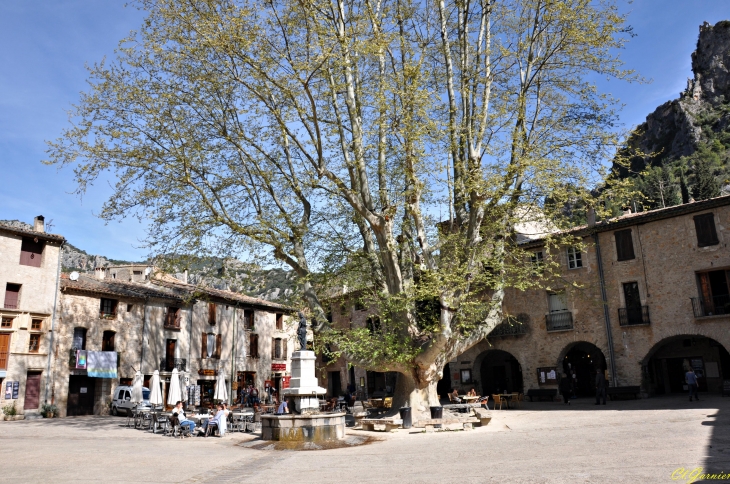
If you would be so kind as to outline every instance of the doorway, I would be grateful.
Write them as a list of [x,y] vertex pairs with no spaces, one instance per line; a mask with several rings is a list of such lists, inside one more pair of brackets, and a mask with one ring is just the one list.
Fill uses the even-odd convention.
[[506,351],[498,350],[490,350],[485,355],[480,366],[481,382],[481,395],[490,395],[498,393],[523,393],[523,379],[521,366],[515,357]]
[[93,415],[93,405],[95,389],[95,380],[85,375],[71,375],[69,378],[69,390],[67,408],[67,416]]
[[713,392],[722,390],[724,380],[730,376],[730,355],[724,347],[713,339],[697,335],[681,335],[663,340],[655,345],[644,360],[645,370],[645,384],[647,391],[651,394],[658,394],[681,393],[688,391],[685,379],[686,373],[691,366],[697,376],[698,390],[704,392],[709,391]]
[[342,391],[341,382],[341,377],[339,371],[329,371],[328,374],[328,393],[330,397],[339,397]]
[[27,372],[24,405],[24,410],[33,410],[38,409],[40,402],[40,395],[41,373],[42,372],[31,371]]
[[565,354],[562,360],[562,371],[572,379],[575,395],[578,397],[586,397],[595,396],[595,388],[596,370],[606,371],[607,365],[605,357],[602,351],[596,346],[587,342],[580,342],[573,345]]

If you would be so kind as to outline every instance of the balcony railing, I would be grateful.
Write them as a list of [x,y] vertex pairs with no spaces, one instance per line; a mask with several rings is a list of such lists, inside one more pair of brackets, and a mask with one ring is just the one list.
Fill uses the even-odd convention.
[[641,307],[623,308],[618,308],[620,326],[650,325],[649,310],[648,306],[639,306]]
[[187,360],[179,358],[168,359],[163,357],[160,361],[160,371],[171,371],[176,368],[180,371],[187,371]]
[[705,300],[702,298],[691,298],[693,307],[694,315],[696,318],[730,314],[730,295],[723,295],[721,296],[714,296],[709,300]]
[[546,328],[548,332],[568,330],[573,329],[573,323],[572,312],[568,311],[561,311],[557,312],[553,312],[546,315]]
[[499,337],[514,336],[523,335],[527,333],[527,325],[523,323],[517,322],[511,323],[505,323],[503,322],[495,327],[488,335],[488,337]]

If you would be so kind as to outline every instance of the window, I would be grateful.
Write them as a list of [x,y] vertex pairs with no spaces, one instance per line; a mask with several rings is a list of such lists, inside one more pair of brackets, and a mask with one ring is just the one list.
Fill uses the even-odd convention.
[[254,311],[252,310],[244,310],[244,328],[247,329],[253,329],[254,327]]
[[0,324],[0,327],[5,328],[12,328],[13,324],[13,318],[6,317],[2,317]]
[[102,341],[102,351],[115,351],[115,331],[104,331]]
[[208,324],[211,325],[215,325],[216,323],[216,304],[214,303],[209,303],[208,306]]
[[134,307],[134,305],[132,304],[127,304],[127,312],[132,312]]
[[582,260],[582,252],[574,247],[570,247],[567,249],[568,261],[568,269],[575,269],[583,267]]
[[258,346],[258,335],[253,333],[249,335],[249,356],[253,358],[257,358],[259,357]]
[[282,338],[272,338],[272,359],[286,359],[286,340],[282,340]]
[[549,310],[551,313],[556,312],[563,312],[568,311],[566,294],[563,292],[558,293],[550,293],[548,297],[549,297]]
[[641,307],[641,301],[637,282],[623,283],[623,288],[626,308],[635,309]]
[[203,332],[202,336],[201,353],[203,358],[220,358],[221,352],[222,341],[220,333],[217,335],[213,333],[207,333]]
[[283,314],[276,314],[276,329],[279,330],[283,330]]
[[380,319],[376,317],[377,318],[368,318],[366,321],[366,326],[369,332],[372,334],[379,332],[380,332]]
[[7,309],[18,309],[19,305],[19,296],[21,285],[17,284],[7,283],[5,295],[4,306]]
[[33,353],[38,353],[39,351],[41,334],[39,333],[31,333],[30,335],[28,352]]
[[42,255],[45,244],[43,241],[37,241],[39,239],[23,238],[21,246],[20,265],[23,265],[35,267],[40,267],[41,263]]
[[114,319],[116,316],[118,301],[114,299],[101,298],[100,303],[100,318],[105,319]]
[[180,328],[180,308],[174,307],[169,307],[168,306],[164,324],[165,328],[178,329]]
[[357,311],[364,311],[365,309],[365,305],[361,299],[359,298],[355,300],[354,309]]
[[74,328],[73,338],[72,343],[72,349],[86,350],[86,334],[87,330],[84,328]]
[[38,331],[42,330],[42,326],[43,320],[41,319],[32,319],[31,324],[31,330]]
[[620,261],[631,260],[635,258],[632,237],[632,233],[631,229],[622,230],[614,232],[616,244],[617,260]]
[[530,257],[531,259],[531,263],[535,266],[539,268],[542,267],[543,260],[544,260],[542,251],[538,251],[533,253],[532,253]]
[[714,221],[714,217],[713,213],[709,213],[705,214],[694,216],[694,218],[696,233],[698,243],[698,247],[705,247],[719,244],[719,242]]

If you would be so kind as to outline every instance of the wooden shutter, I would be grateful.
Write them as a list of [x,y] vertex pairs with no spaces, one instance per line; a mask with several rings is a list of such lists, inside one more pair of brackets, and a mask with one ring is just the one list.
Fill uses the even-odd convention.
[[216,343],[215,349],[215,353],[214,357],[219,359],[221,356],[222,341],[221,334],[217,334],[215,339]]
[[7,368],[8,359],[11,333],[0,333],[0,370],[6,370]]
[[180,328],[181,322],[182,311],[178,308],[175,308],[174,325],[175,328]]
[[208,318],[208,324],[211,325],[215,325],[216,323],[216,304],[214,303],[209,303],[208,307],[209,311]]
[[201,358],[207,358],[207,336],[208,336],[206,332],[202,332],[201,349]]
[[282,359],[287,359],[288,355],[287,348],[287,340],[285,337],[282,341]]
[[16,284],[12,284],[8,283],[6,286],[4,305],[5,309],[17,309],[19,302],[19,297],[20,285]]
[[276,358],[276,339],[272,337],[271,342],[271,357],[272,359]]
[[615,233],[615,238],[617,254],[617,260],[619,261],[630,260],[635,258],[632,239],[632,232],[630,228],[625,230],[617,231]]
[[702,298],[704,306],[704,310],[705,314],[714,314],[714,301],[712,295],[712,291],[708,272],[698,274],[700,282],[700,286],[702,294]]
[[21,246],[20,264],[35,267],[40,267],[41,265],[42,254],[45,243],[41,241],[37,242],[29,238],[23,238]]
[[251,334],[250,337],[250,345],[249,352],[250,356],[256,358],[259,356],[258,349],[258,335],[256,334]]
[[695,216],[694,219],[695,226],[698,243],[698,247],[703,247],[717,245],[719,242],[714,221],[714,217],[713,213],[708,213]]

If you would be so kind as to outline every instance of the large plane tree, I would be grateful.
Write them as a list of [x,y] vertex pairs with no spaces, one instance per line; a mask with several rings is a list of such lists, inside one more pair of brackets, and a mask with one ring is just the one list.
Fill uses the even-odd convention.
[[[366,369],[399,371],[396,404],[409,403],[417,414],[438,401],[435,388],[446,363],[484,338],[503,319],[502,302],[506,290],[548,285],[552,264],[549,259],[533,264],[515,241],[520,223],[536,232],[561,229],[575,207],[601,206],[585,188],[601,180],[603,162],[615,145],[614,100],[598,91],[596,80],[629,78],[617,55],[629,30],[611,0],[247,0],[141,0],[138,6],[148,13],[142,27],[120,43],[115,60],[91,66],[89,87],[71,113],[71,125],[49,148],[49,162],[74,167],[80,193],[100,178],[116,180],[100,215],[107,220],[136,216],[148,222],[152,251],[180,254],[221,253],[242,257],[268,255],[297,273],[301,299],[316,322],[317,339]],[[378,323],[366,328],[332,327],[325,315],[345,286],[378,314]]]

